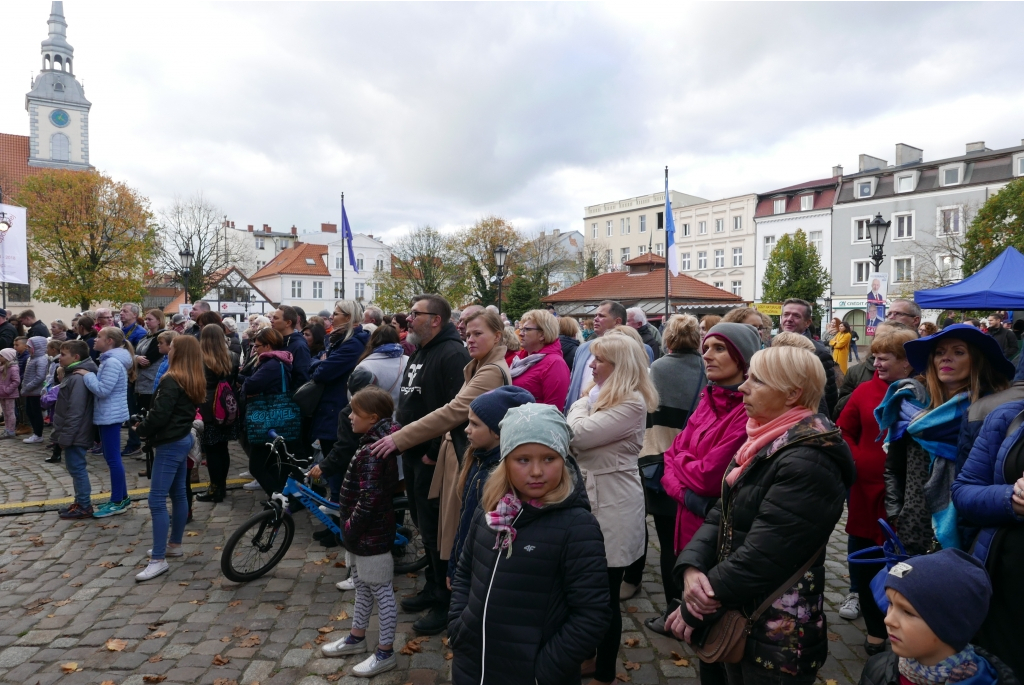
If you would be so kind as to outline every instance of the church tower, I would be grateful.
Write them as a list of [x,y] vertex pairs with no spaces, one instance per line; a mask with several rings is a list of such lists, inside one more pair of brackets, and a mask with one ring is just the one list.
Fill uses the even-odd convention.
[[30,120],[30,139],[28,164],[32,166],[81,170],[91,169],[89,158],[88,116],[92,104],[85,98],[83,87],[75,77],[73,67],[73,49],[66,39],[67,24],[64,18],[63,2],[54,0],[48,22],[49,36],[41,43],[42,69],[33,81],[31,90],[26,96],[26,107]]

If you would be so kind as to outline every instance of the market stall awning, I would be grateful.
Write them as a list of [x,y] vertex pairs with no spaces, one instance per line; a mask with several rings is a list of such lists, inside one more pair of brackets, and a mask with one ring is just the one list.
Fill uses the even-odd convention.
[[1024,255],[1013,247],[1009,247],[981,270],[957,283],[934,289],[915,291],[914,301],[921,307],[928,309],[960,309],[1003,310],[1024,309]]

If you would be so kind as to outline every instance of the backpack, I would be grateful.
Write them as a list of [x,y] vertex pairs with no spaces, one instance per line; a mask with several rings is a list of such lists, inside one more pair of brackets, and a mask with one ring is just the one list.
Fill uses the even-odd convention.
[[239,412],[238,401],[234,391],[231,386],[227,381],[221,381],[217,386],[212,405],[212,411],[214,420],[220,425],[227,426],[233,425],[237,419]]

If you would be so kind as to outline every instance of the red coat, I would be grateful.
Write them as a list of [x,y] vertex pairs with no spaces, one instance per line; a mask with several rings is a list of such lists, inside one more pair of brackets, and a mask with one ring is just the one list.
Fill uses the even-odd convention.
[[[546,355],[521,375],[513,379],[513,384],[530,392],[538,403],[553,405],[559,412],[563,411],[570,383],[570,372],[562,354],[560,341],[556,340],[541,349],[538,354]],[[515,354],[515,358],[523,358],[530,354],[524,349]],[[509,362],[510,368],[513,362]]]
[[687,489],[701,497],[720,497],[725,469],[747,438],[746,431],[747,416],[742,403],[742,393],[710,384],[701,393],[698,404],[682,432],[675,438],[671,447],[665,452],[662,484],[668,494],[678,501],[675,536],[675,553],[680,553],[704,521],[704,517],[689,510],[684,503]]
[[880,405],[889,386],[879,378],[876,372],[871,379],[856,387],[836,422],[851,450],[856,467],[857,476],[849,494],[846,533],[873,541],[880,545],[883,540],[878,518],[887,518],[884,504],[885,490],[884,475],[886,454],[882,448],[882,441],[877,441],[880,430],[873,414],[875,408]]

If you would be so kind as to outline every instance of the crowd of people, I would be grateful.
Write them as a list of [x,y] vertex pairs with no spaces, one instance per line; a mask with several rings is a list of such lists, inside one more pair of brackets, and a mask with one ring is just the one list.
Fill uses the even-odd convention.
[[[892,300],[862,362],[849,323],[833,320],[820,340],[812,335],[813,307],[803,300],[786,300],[778,323],[753,308],[734,308],[723,317],[674,314],[656,326],[641,309],[606,300],[583,322],[538,308],[511,322],[493,306],[456,310],[440,295],[422,294],[403,312],[391,315],[346,299],[313,316],[291,305],[248,318],[245,330],[196,301],[189,318],[127,304],[44,326],[30,311],[10,320],[0,309],[0,399],[8,438],[22,431],[28,444],[43,442],[43,424],[52,422],[50,462],[64,461],[74,483],[75,501],[58,514],[67,519],[114,516],[130,509],[123,458],[138,455],[144,441],[156,451],[148,469],[153,536],[149,565],[135,577],[144,582],[168,572],[196,503],[212,505],[248,491],[279,493],[287,476],[262,439],[250,439],[272,402],[292,402],[303,416],[281,430],[293,452],[313,458],[310,476],[336,504],[340,539],[326,529],[313,534],[325,547],[344,545],[349,575],[337,588],[356,592],[352,631],[322,648],[327,657],[369,653],[350,673],[368,677],[394,668],[397,609],[420,614],[411,628],[422,636],[448,632],[454,683],[615,683],[622,628],[620,603],[637,593],[646,567],[648,516],[654,521],[666,610],[644,624],[655,632],[687,642],[698,652],[703,684],[813,683],[830,652],[824,602],[826,545],[845,510],[850,586],[839,615],[849,621],[863,616],[867,631],[864,685],[1014,682],[1024,671],[1024,636],[1013,617],[1024,611],[1024,594],[1012,579],[1024,548],[1024,378],[1018,338],[995,312],[985,332],[970,323],[929,324],[913,300]],[[403,489],[428,562],[421,590],[398,601],[393,586],[394,493]],[[92,508],[88,452],[104,455],[110,480],[111,500]],[[227,490],[232,440],[244,447],[252,480],[241,492]],[[893,529],[906,555],[885,557],[883,521]],[[210,478],[206,491],[193,496],[194,471],[204,461]],[[374,603],[381,624],[376,646],[365,637]]]

